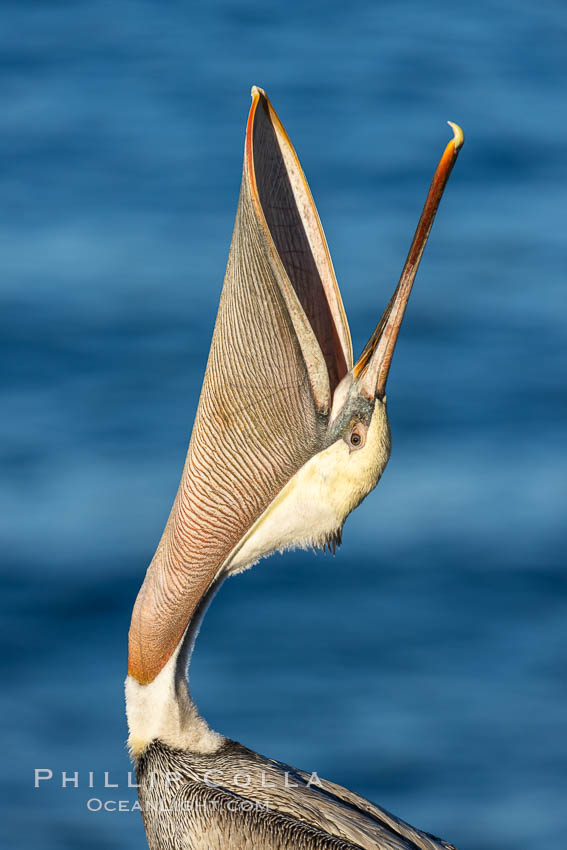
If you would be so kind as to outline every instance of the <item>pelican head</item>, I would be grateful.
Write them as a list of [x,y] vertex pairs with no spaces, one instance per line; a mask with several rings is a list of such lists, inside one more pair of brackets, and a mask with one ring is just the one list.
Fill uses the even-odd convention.
[[194,628],[209,598],[225,576],[241,571],[272,551],[295,547],[335,545],[348,515],[378,483],[390,456],[390,433],[386,405],[386,384],[396,342],[414,279],[442,193],[464,138],[457,125],[436,170],[400,280],[387,307],[358,360],[354,363],[349,328],[319,217],[294,148],[264,91],[254,86],[246,134],[243,176],[231,249],[203,386],[183,474],[169,520],[135,605],[130,632],[129,675],[140,686],[150,685]]

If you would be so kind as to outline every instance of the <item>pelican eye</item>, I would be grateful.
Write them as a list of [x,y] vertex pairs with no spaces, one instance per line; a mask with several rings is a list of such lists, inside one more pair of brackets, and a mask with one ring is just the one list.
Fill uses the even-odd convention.
[[366,427],[361,423],[357,423],[351,430],[347,441],[352,449],[359,449],[364,446],[366,438]]

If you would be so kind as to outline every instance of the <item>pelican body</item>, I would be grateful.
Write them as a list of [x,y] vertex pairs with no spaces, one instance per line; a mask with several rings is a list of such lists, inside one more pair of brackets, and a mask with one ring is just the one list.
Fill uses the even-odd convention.
[[202,390],[180,485],[166,526],[134,606],[129,636],[129,667],[126,694],[130,752],[134,760],[147,839],[151,850],[252,850],[258,848],[449,848],[448,844],[414,828],[352,792],[312,774],[263,757],[211,730],[198,712],[188,689],[188,668],[197,632],[206,608],[225,578],[248,568],[271,552],[296,547],[336,547],[346,518],[377,484],[391,454],[385,391],[390,362],[413,282],[443,190],[464,139],[458,126],[439,163],[398,286],[358,361],[354,363],[349,329],[321,224],[298,158],[279,119],[264,92],[254,86],[246,133],[243,175],[230,254]]

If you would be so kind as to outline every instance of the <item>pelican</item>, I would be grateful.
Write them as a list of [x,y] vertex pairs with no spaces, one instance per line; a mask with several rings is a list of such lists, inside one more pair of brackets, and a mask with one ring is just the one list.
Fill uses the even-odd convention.
[[269,759],[213,731],[200,715],[189,693],[188,664],[203,615],[223,581],[272,553],[296,547],[333,547],[340,542],[344,521],[377,484],[389,459],[391,439],[386,406],[386,383],[396,341],[415,276],[444,189],[465,137],[457,125],[438,165],[396,290],[358,360],[354,363],[349,328],[319,217],[295,150],[263,89],[253,87],[245,140],[243,174],[229,258],[199,403],[180,484],[164,531],[135,603],[130,626],[128,676],[125,684],[130,753],[134,761],[141,809],[150,850],[256,850],[260,848],[342,848],[450,848],[449,844],[415,828],[358,795],[316,775]]

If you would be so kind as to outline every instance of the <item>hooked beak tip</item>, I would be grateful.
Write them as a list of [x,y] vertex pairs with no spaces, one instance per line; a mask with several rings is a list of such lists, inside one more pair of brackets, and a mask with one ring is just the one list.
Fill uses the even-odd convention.
[[446,121],[453,131],[454,139],[453,138],[455,153],[456,153],[461,149],[463,145],[465,140],[464,133],[461,127],[457,124],[451,121]]

